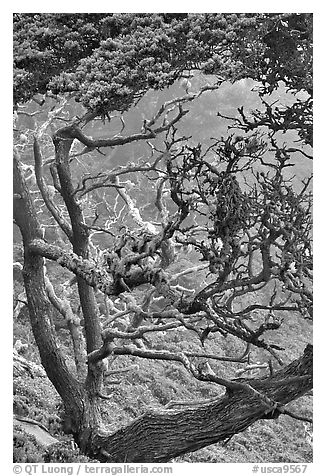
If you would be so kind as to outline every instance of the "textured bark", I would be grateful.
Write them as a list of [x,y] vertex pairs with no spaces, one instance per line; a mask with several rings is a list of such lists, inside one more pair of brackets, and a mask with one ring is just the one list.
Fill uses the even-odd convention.
[[[42,239],[35,239],[30,245],[32,252],[51,260],[55,261],[63,267],[72,272],[90,286],[95,287],[108,296],[116,295],[126,290],[123,287],[117,288],[117,284],[112,282],[112,276],[102,267],[96,266],[94,262],[85,259],[72,252],[63,250],[58,246],[47,243]],[[156,269],[146,269],[143,271],[140,267],[134,271],[130,271],[125,275],[124,280],[127,286],[132,289],[143,284],[151,283],[155,284],[164,273]]]
[[98,375],[95,370],[90,372],[92,376],[89,380],[89,385],[85,387],[72,375],[68,368],[64,357],[56,340],[53,322],[53,308],[48,298],[44,276],[42,256],[35,254],[31,246],[32,241],[42,239],[42,232],[21,171],[17,154],[14,154],[14,219],[21,232],[24,245],[24,261],[23,274],[31,324],[34,337],[39,351],[42,364],[50,380],[61,397],[65,407],[66,413],[65,429],[71,432],[82,449],[86,452],[86,447],[89,443],[92,434],[98,429],[101,418],[99,412],[94,381],[98,383]]
[[[97,436],[94,440],[95,445],[104,449],[103,461],[120,462],[150,462],[162,463],[185,453],[197,450],[206,446],[226,439],[237,433],[241,432],[261,418],[277,418],[281,411],[276,408],[272,408],[261,399],[244,391],[240,390],[235,392],[227,393],[213,403],[205,404],[198,408],[191,408],[180,410],[151,411],[140,417],[124,428],[109,436]],[[254,388],[279,404],[284,405],[303,395],[312,388],[312,346],[308,345],[303,356],[269,378],[258,380],[243,381],[251,384]]]
[[82,380],[85,378],[87,372],[86,357],[86,353],[82,329],[78,318],[73,312],[69,302],[67,299],[61,300],[55,293],[51,282],[46,275],[45,278],[45,286],[48,297],[53,306],[58,310],[65,320],[65,324],[69,331],[71,338],[74,353],[74,357],[78,379]]
[[[69,134],[65,135],[58,131],[53,140],[55,145],[56,155],[56,164],[61,187],[61,194],[66,205],[70,217],[73,234],[72,237],[73,250],[77,255],[87,259],[88,257],[88,242],[89,234],[87,228],[85,227],[83,213],[76,197],[71,175],[69,163],[69,152],[73,139]],[[78,289],[85,322],[85,330],[88,353],[98,348],[101,343],[101,331],[99,322],[97,306],[93,289],[82,279],[78,277]]]
[[29,193],[20,171],[17,155],[14,159],[14,218],[21,231],[24,245],[24,260],[23,275],[32,329],[39,351],[42,364],[49,378],[62,398],[68,412],[74,415],[77,421],[83,413],[82,398],[83,392],[81,386],[68,369],[55,337],[53,322],[53,308],[48,299],[45,286],[43,267],[43,258],[30,252],[29,244],[35,239],[42,237],[42,232],[38,223],[32,203],[29,197]]
[[[55,149],[56,164],[61,190],[61,194],[70,217],[72,232],[72,238],[73,252],[84,259],[88,258],[89,233],[84,221],[83,213],[76,197],[69,164],[69,153],[73,140],[72,129],[64,128],[56,132],[53,138]],[[83,312],[87,354],[98,348],[102,344],[101,331],[98,310],[93,288],[88,285],[81,277],[77,277],[78,290],[80,302]],[[100,366],[94,367],[89,366],[86,382],[86,387],[91,399],[101,391],[103,373]]]

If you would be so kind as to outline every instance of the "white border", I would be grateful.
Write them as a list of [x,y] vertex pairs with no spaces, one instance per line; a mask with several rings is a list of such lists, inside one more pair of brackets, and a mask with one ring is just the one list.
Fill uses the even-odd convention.
[[[326,233],[325,162],[325,129],[326,125],[325,82],[324,68],[326,55],[325,28],[325,10],[322,6],[322,2],[284,1],[274,1],[269,4],[256,1],[245,2],[233,1],[223,2],[201,1],[196,4],[192,2],[165,0],[161,5],[151,1],[134,3],[121,0],[115,4],[120,8],[115,10],[113,2],[105,2],[57,1],[53,4],[46,5],[43,1],[17,1],[2,6],[1,17],[1,92],[2,178],[0,190],[1,223],[2,229],[0,236],[1,281],[0,286],[2,310],[2,318],[1,327],[2,333],[0,358],[2,363],[0,376],[2,383],[1,414],[2,429],[1,448],[1,459],[8,467],[8,472],[3,467],[3,474],[11,474],[12,448],[11,436],[12,420],[12,369],[11,365],[12,345],[12,307],[11,303],[12,289],[12,231],[12,207],[11,202],[12,190],[11,186],[12,114],[12,13],[17,12],[105,12],[110,5],[110,12],[214,12],[218,8],[222,12],[314,12],[314,86],[315,96],[314,119],[315,158],[314,169],[314,221],[315,281],[314,285],[315,297],[314,330],[314,375],[315,379],[314,390],[314,465],[310,465],[306,474],[323,475],[322,464],[325,460],[324,454],[325,428],[325,357],[323,350],[325,335],[325,282],[324,275],[325,265]],[[223,474],[250,474],[252,465],[227,463],[218,466],[197,463],[191,465],[187,464],[179,465],[174,474],[187,474],[200,469],[208,473],[219,471]]]

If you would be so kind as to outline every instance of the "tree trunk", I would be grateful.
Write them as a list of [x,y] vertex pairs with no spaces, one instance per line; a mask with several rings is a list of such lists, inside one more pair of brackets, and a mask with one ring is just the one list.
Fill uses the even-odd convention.
[[[272,408],[254,395],[242,390],[224,394],[224,396],[211,403],[205,404],[200,407],[181,410],[160,410],[150,411],[110,436],[98,435],[93,440],[94,450],[97,445],[104,450],[95,456],[103,461],[124,462],[164,463],[182,454],[194,451],[229,438],[233,435],[243,431],[258,420],[266,418],[277,418],[282,410],[276,408]],[[284,405],[302,396],[312,388],[312,346],[308,345],[302,357],[287,366],[270,377],[259,380],[242,380],[280,405]]]
[[[98,365],[90,370],[85,386],[79,383],[69,370],[56,340],[52,318],[53,310],[46,293],[43,269],[43,257],[33,253],[32,242],[42,239],[42,233],[25,183],[19,167],[18,157],[14,158],[14,218],[21,231],[24,244],[24,266],[23,273],[33,333],[40,353],[41,361],[49,378],[62,398],[69,420],[69,428],[83,452],[104,462],[166,462],[178,456],[224,440],[244,430],[258,420],[264,418],[276,418],[283,411],[277,405],[283,405],[303,395],[312,388],[312,346],[308,345],[302,357],[280,370],[270,377],[258,380],[237,380],[248,384],[270,400],[265,401],[259,395],[244,389],[229,391],[222,397],[196,408],[187,408],[183,410],[160,410],[150,411],[111,435],[103,430],[97,392],[101,378],[101,370]],[[96,315],[92,313],[91,322],[96,326]],[[94,340],[91,347],[99,344]],[[276,403],[271,407],[271,400]]]
[[21,232],[24,245],[24,259],[23,276],[28,304],[31,326],[39,351],[42,364],[49,378],[61,397],[68,413],[74,416],[76,422],[83,416],[83,390],[81,385],[69,370],[56,339],[53,321],[53,308],[48,299],[46,291],[43,268],[43,258],[30,252],[29,244],[35,239],[43,236],[24,180],[21,171],[17,155],[14,155],[14,219]]
[[[58,175],[60,181],[61,193],[63,199],[70,217],[72,229],[72,243],[74,253],[83,258],[88,258],[89,233],[84,221],[83,213],[76,197],[75,190],[73,184],[69,162],[69,153],[73,140],[69,126],[56,132],[53,138],[53,142],[55,147],[55,157]],[[93,288],[88,285],[82,278],[77,277],[78,291],[83,314],[87,354],[100,347],[102,343],[101,332],[98,309]],[[100,392],[102,384],[103,372],[102,368],[99,364],[96,368],[89,366],[87,378],[85,384],[88,392],[91,398]]]

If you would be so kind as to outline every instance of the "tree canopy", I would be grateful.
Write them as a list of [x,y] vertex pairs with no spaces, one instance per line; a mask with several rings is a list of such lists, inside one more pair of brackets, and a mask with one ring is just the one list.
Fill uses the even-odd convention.
[[[284,405],[306,394],[312,387],[312,347],[307,336],[302,356],[288,363],[283,357],[284,341],[273,340],[273,331],[281,333],[288,316],[312,320],[312,201],[310,168],[312,140],[312,14],[160,14],[14,14],[14,222],[20,231],[24,252],[20,258],[29,315],[42,364],[64,404],[68,426],[82,452],[103,461],[161,462],[231,437],[260,419],[275,418],[284,413],[295,417]],[[198,382],[225,387],[225,394],[194,407],[151,410],[121,429],[100,431],[107,377],[116,371],[116,363],[144,360],[178,363]],[[216,103],[216,94],[227,84],[249,84],[254,84],[258,106],[249,110],[243,105],[225,110]],[[226,134],[208,134],[200,143],[192,132],[201,125],[196,107],[208,96],[215,119],[224,122]],[[69,369],[54,329],[59,314],[64,319],[71,338],[75,368]],[[251,366],[270,372],[257,378],[234,378],[233,371],[219,371],[219,362]],[[235,338],[237,352],[229,352],[220,339]],[[177,347],[172,345],[168,336],[176,336]],[[263,364],[257,363],[258,355],[265,355]],[[186,119],[192,123],[190,133],[185,126]],[[154,93],[154,99],[149,106],[145,101]]]
[[49,87],[55,92],[73,92],[76,98],[86,107],[92,110],[107,108],[108,112],[127,108],[133,100],[150,88],[163,88],[171,84],[186,70],[198,69],[207,74],[220,74],[225,81],[249,77],[259,80],[271,92],[282,80],[290,88],[312,92],[311,62],[312,34],[312,16],[307,14],[111,14],[15,14],[14,21],[15,101],[30,99],[36,93],[45,93]]

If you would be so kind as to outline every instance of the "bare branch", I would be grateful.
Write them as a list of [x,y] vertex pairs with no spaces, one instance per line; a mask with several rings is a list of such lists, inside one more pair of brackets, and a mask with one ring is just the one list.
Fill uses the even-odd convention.
[[[132,340],[141,338],[145,334],[147,333],[160,332],[177,328],[183,325],[181,322],[170,322],[170,323],[153,326],[142,326],[137,328],[137,330],[124,332],[114,329],[109,328],[103,331],[102,336],[104,341],[108,339],[115,338],[130,339]],[[175,310],[175,313],[178,314],[178,310]]]
[[45,287],[48,297],[53,306],[58,310],[65,320],[70,333],[74,351],[74,355],[77,373],[80,378],[85,378],[87,370],[86,363],[86,353],[83,336],[80,323],[80,318],[74,314],[67,298],[61,299],[57,296],[50,280],[44,272]]
[[[182,352],[171,352],[163,350],[154,350],[140,349],[134,346],[115,347],[113,344],[105,344],[101,349],[94,351],[88,355],[88,361],[93,363],[111,354],[118,355],[130,355],[148,359],[159,360],[176,361],[181,363],[197,380],[209,382],[224,386],[230,391],[242,391],[254,396],[260,400],[262,404],[266,405],[266,414],[272,413],[278,409],[278,404],[265,394],[263,394],[248,383],[235,380],[230,380],[217,376],[210,368],[207,373],[199,367],[195,367]],[[311,380],[311,375],[305,375],[307,376],[288,377],[275,382],[279,386],[286,386],[302,380]]]
[[281,407],[279,407],[279,410],[281,414],[287,415],[296,420],[301,421],[308,422],[312,424],[313,423],[313,419],[308,417],[303,417],[305,416],[298,415],[292,412],[291,411]]
[[57,207],[54,201],[51,197],[54,194],[50,191],[50,187],[46,183],[43,177],[42,172],[42,159],[40,147],[37,137],[35,135],[34,140],[34,148],[35,170],[35,174],[38,186],[45,204],[48,209],[60,227],[68,237],[71,242],[72,238],[72,229],[69,223],[65,219],[62,215],[61,210]]
[[247,372],[258,369],[266,369],[268,368],[268,364],[267,363],[259,364],[258,363],[254,364],[248,365],[244,368],[240,369],[236,371],[236,374],[238,377]]

